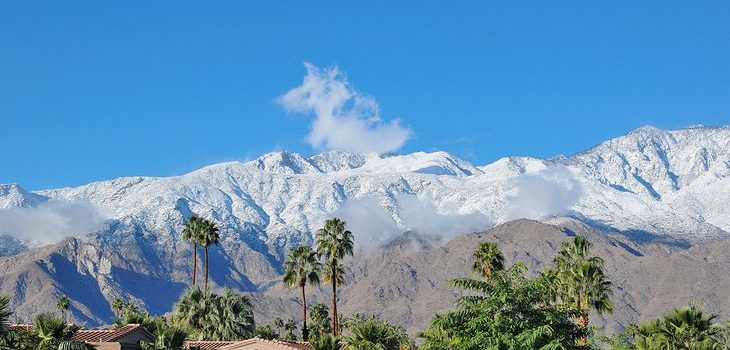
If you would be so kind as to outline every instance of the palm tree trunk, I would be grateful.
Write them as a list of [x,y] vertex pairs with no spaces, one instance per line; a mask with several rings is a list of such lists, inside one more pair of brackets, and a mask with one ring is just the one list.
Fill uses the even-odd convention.
[[204,266],[205,271],[204,290],[207,291],[208,291],[208,271],[209,267],[208,262],[208,246],[206,246],[204,247],[205,257],[205,268]]
[[587,337],[585,333],[589,320],[589,317],[587,313],[583,314],[581,314],[577,319],[576,324],[581,332],[581,333],[578,340],[578,345],[582,347],[584,347],[588,345],[588,341]]
[[194,261],[193,265],[192,278],[192,286],[195,286],[196,282],[197,259],[197,243],[194,242],[193,244],[194,252],[193,261]]
[[301,289],[303,304],[303,320],[302,337],[304,341],[308,341],[308,337],[307,318],[307,307],[305,289],[305,285],[303,284],[301,285]]
[[337,317],[337,272],[336,274],[337,259],[335,258],[332,263],[333,269],[331,278],[333,291],[332,292],[332,331],[334,336],[337,336],[339,333],[339,323]]

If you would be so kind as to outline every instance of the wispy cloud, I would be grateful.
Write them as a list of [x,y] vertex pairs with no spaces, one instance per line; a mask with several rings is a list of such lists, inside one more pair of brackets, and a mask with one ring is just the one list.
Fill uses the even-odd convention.
[[397,210],[395,217],[385,210],[375,197],[367,197],[347,200],[333,215],[346,221],[350,230],[355,233],[356,246],[360,249],[367,251],[377,247],[399,235],[407,231],[411,231],[437,238],[444,242],[460,234],[483,231],[494,225],[486,215],[477,212],[467,213],[461,213],[453,209],[441,210],[434,205],[434,199],[428,194],[420,198],[416,195],[402,194],[397,197]]
[[111,211],[100,207],[88,201],[79,200],[71,201],[60,201],[52,200],[31,208],[21,207],[0,210],[0,234],[7,234],[17,239],[37,244],[45,244],[57,242],[66,237],[75,236],[81,236],[102,228],[105,221],[113,216]]
[[305,140],[315,149],[339,149],[360,152],[386,153],[401,148],[412,134],[411,130],[401,125],[400,120],[384,121],[380,116],[380,108],[375,98],[360,93],[351,86],[342,72],[336,67],[321,69],[309,63],[305,63],[307,73],[301,85],[289,91],[279,98],[279,103],[288,111],[310,114],[314,116],[310,132]]
[[507,220],[522,218],[535,219],[542,219],[567,213],[570,209],[580,198],[583,192],[581,184],[569,169],[563,166],[552,166],[535,173],[523,175],[511,181],[512,191],[506,198],[507,214]]

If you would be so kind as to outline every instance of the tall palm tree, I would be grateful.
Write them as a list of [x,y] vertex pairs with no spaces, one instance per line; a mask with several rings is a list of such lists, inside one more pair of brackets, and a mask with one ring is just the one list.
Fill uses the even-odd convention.
[[64,295],[57,299],[56,305],[60,312],[63,321],[66,322],[66,312],[69,308],[70,306],[70,302],[69,298]]
[[[589,321],[589,313],[591,308],[600,314],[606,312],[610,314],[613,310],[613,305],[610,299],[612,292],[611,288],[612,284],[604,273],[603,268],[604,261],[598,256],[588,257],[591,245],[585,237],[579,236],[568,242],[562,242],[562,249],[554,260],[557,270],[556,279],[559,298],[579,312],[575,323],[584,333]],[[578,340],[579,346],[585,346],[588,338],[584,335]]]
[[305,288],[306,284],[315,285],[319,285],[320,281],[320,277],[321,265],[318,260],[316,254],[310,246],[302,245],[291,251],[284,264],[284,276],[283,281],[288,288],[297,287],[301,288],[303,315],[302,337],[304,341],[308,341],[307,312],[307,306]]
[[193,258],[192,285],[193,287],[196,283],[197,261],[197,248],[200,241],[201,231],[201,220],[203,219],[196,214],[192,214],[188,219],[188,221],[184,224],[184,228],[182,232],[182,236],[184,240],[191,242],[193,246]]
[[205,272],[204,289],[206,292],[208,289],[209,261],[209,247],[212,245],[218,244],[220,239],[219,229],[216,223],[210,220],[206,219],[201,219],[199,224],[200,228],[199,244],[204,248],[204,268]]
[[340,261],[347,255],[353,255],[353,233],[345,229],[346,223],[338,218],[334,218],[326,221],[324,227],[318,230],[315,235],[317,253],[326,259],[323,272],[324,281],[332,283],[332,331],[335,336],[339,334],[339,327],[337,313],[337,286],[344,282],[344,269]]
[[472,269],[474,272],[479,274],[488,281],[491,277],[493,272],[503,270],[504,268],[504,257],[497,244],[489,242],[481,242],[473,253],[474,264],[473,264]]

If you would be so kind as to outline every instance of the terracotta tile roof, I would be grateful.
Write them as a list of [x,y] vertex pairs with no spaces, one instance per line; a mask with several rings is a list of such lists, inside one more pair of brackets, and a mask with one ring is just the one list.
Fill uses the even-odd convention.
[[114,342],[128,335],[138,331],[146,333],[151,339],[155,338],[143,327],[138,324],[130,324],[114,329],[83,329],[78,331],[74,336],[74,340],[82,342]]
[[245,346],[252,345],[256,345],[269,346],[266,348],[271,348],[285,350],[313,350],[309,343],[301,342],[289,342],[277,340],[268,340],[260,338],[252,338],[250,339],[236,342],[232,344],[218,348],[217,350],[236,350]]
[[8,327],[12,330],[21,329],[27,330],[31,330],[35,329],[35,325],[33,324],[28,323],[24,323],[22,324],[12,324]]
[[185,348],[196,348],[202,350],[216,350],[224,346],[231,345],[237,341],[185,341]]

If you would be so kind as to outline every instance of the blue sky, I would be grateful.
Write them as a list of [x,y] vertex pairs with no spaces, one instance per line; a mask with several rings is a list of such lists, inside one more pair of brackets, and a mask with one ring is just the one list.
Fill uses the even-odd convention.
[[107,2],[3,1],[0,6],[0,183],[18,183],[30,189],[70,186],[128,175],[178,175],[215,162],[254,158],[269,151],[282,149],[310,154],[318,152],[311,138],[312,112],[306,108],[288,108],[277,99],[303,83],[306,61],[325,71],[336,65],[342,73],[334,82],[348,81],[347,89],[378,102],[382,128],[398,118],[408,137],[400,152],[444,150],[481,165],[508,155],[548,156],[571,154],[645,124],[674,128],[697,124],[715,125],[730,124],[730,1],[562,2],[509,1],[489,2],[371,1],[365,2],[269,1],[173,2],[143,1]]

